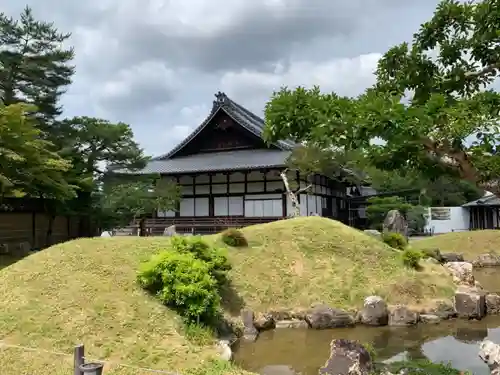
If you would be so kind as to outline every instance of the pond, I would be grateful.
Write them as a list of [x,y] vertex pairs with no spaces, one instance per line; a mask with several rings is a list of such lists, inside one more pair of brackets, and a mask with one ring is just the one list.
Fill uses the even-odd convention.
[[[303,375],[317,375],[320,367],[324,365],[329,355],[329,344],[334,339],[349,339],[370,344],[377,353],[377,361],[427,358],[435,362],[450,362],[453,367],[471,372],[476,375],[490,375],[487,366],[478,358],[479,344],[486,337],[500,344],[500,316],[489,316],[480,321],[451,320],[435,325],[429,324],[406,328],[394,327],[359,327],[348,329],[320,330],[296,329],[281,329],[263,332],[255,343],[242,342],[235,348],[234,361],[246,370],[257,372],[267,365],[287,365]],[[476,278],[488,291],[500,291],[500,269],[490,268],[476,272]]]

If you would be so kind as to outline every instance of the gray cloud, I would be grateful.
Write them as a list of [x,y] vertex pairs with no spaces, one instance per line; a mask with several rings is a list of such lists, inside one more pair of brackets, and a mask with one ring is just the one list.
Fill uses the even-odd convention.
[[[26,0],[33,9],[37,18],[54,22],[63,31],[72,31],[71,45],[75,46],[77,71],[73,84],[63,99],[65,116],[81,115],[100,116],[113,121],[123,121],[131,124],[139,141],[149,154],[159,154],[168,151],[206,116],[216,91],[223,90],[254,110],[261,111],[271,92],[283,85],[308,85],[319,84],[326,89],[353,96],[372,83],[377,58],[390,46],[410,38],[420,24],[431,16],[438,0],[412,0],[405,2],[393,0],[317,0],[313,2],[304,0],[234,0],[230,2],[219,0],[88,0],[84,2],[71,2],[60,0]],[[16,17],[25,5],[9,0],[0,0],[0,9]]]

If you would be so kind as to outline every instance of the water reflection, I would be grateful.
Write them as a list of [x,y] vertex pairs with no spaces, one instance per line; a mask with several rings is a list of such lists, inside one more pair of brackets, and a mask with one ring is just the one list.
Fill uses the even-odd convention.
[[[309,330],[279,330],[264,332],[255,343],[241,343],[235,354],[235,362],[244,368],[255,372],[268,365],[288,365],[304,375],[316,375],[319,369],[325,362],[329,354],[329,345],[332,339],[343,338],[371,344],[378,354],[378,360],[393,360],[425,358],[439,362],[449,362],[456,368],[470,371],[476,375],[489,374],[488,368],[478,357],[478,344],[486,337],[500,344],[500,316],[490,316],[480,321],[451,320],[435,325],[420,325],[408,328],[383,327],[379,328],[361,327],[323,331]],[[476,277],[487,290],[500,289],[500,279],[498,269],[482,270]]]

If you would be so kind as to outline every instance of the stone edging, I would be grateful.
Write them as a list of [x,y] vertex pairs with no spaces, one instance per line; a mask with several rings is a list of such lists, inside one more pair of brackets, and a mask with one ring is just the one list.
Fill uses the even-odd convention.
[[404,305],[389,306],[380,296],[370,296],[365,298],[363,308],[354,313],[322,304],[317,305],[305,311],[272,311],[255,315],[253,311],[246,309],[241,312],[241,318],[243,325],[241,336],[244,340],[255,341],[261,331],[281,328],[324,329],[352,327],[357,325],[374,326],[386,326],[405,327],[414,325],[418,323],[435,324],[452,318],[473,319],[481,319],[487,315],[500,315],[500,295],[486,292],[474,278],[472,272],[473,268],[472,263],[461,261],[453,261],[443,265],[452,274],[457,287],[453,300],[449,302],[444,301],[438,302],[434,308],[427,311],[416,311]]

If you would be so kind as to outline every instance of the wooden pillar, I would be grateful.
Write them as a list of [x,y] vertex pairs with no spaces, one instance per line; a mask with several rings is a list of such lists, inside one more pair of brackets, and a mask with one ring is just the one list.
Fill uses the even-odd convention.
[[[180,202],[179,200],[176,204],[175,215],[176,218],[180,217]],[[182,187],[180,185],[180,178],[179,176],[175,176],[177,186],[182,190]],[[181,200],[182,198],[182,193],[181,191],[180,198]]]
[[214,211],[214,204],[213,187],[212,189],[213,183],[213,173],[209,173],[209,217],[213,217],[215,216]]

